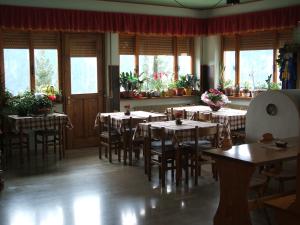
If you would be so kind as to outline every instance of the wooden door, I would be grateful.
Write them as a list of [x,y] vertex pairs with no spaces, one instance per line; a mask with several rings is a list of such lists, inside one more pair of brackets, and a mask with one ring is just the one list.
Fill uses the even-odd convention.
[[83,147],[96,146],[98,141],[97,140],[96,130],[94,128],[94,123],[97,113],[104,110],[103,84],[104,78],[104,71],[103,67],[104,63],[103,56],[103,35],[99,34],[67,34],[64,39],[65,53],[66,62],[65,65],[65,82],[64,86],[66,89],[66,111],[70,118],[75,128],[67,132],[67,148],[79,148]]

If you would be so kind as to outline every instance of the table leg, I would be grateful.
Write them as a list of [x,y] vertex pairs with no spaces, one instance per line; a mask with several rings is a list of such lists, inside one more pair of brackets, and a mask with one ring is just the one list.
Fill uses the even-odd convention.
[[221,159],[216,159],[218,172],[219,172],[220,184],[220,199],[218,208],[216,213],[214,217],[214,225],[251,225],[251,221],[249,213],[248,204],[248,190],[252,174],[255,170],[255,166],[250,164],[240,162],[235,160]]
[[19,136],[20,150],[20,162],[22,165],[24,160],[23,159],[23,137],[22,133],[23,135],[23,129],[21,125],[19,131]]
[[176,148],[176,186],[178,186],[180,184],[182,176],[182,172],[181,159],[181,153],[180,148],[178,145]]

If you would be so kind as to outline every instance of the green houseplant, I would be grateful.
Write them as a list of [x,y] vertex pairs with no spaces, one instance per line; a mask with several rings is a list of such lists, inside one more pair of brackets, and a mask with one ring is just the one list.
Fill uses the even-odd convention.
[[120,75],[120,86],[124,89],[123,96],[123,97],[127,98],[129,97],[133,97],[133,91],[136,90],[140,89],[144,81],[145,80],[139,80],[138,76],[130,71],[131,72],[122,72]]
[[224,91],[227,96],[232,96],[233,94],[233,81],[229,79],[227,80],[225,80],[223,86],[224,84],[223,88],[224,86]]
[[175,81],[176,91],[176,95],[178,96],[182,96],[184,92],[184,89],[186,85],[186,78],[185,76],[181,76],[178,80]]

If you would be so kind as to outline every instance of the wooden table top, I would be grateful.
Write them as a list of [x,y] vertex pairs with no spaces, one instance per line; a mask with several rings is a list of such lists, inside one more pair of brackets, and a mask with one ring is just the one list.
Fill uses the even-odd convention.
[[300,137],[294,137],[292,138],[287,138],[283,140],[288,143],[286,148],[280,148],[276,146],[274,142],[264,143],[257,143],[245,144],[237,146],[233,146],[231,149],[227,150],[217,149],[209,150],[205,150],[204,153],[216,158],[225,158],[231,160],[236,160],[241,161],[247,163],[258,165],[283,160],[291,159],[296,158],[300,151]]

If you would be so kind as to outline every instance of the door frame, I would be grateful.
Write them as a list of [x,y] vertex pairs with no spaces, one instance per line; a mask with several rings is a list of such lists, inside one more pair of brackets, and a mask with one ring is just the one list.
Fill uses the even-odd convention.
[[[96,44],[97,69],[98,87],[98,93],[92,93],[94,94],[98,94],[99,97],[98,102],[103,104],[99,104],[97,112],[102,112],[106,110],[105,86],[104,84],[106,80],[105,67],[105,38],[104,33],[71,33],[62,33],[61,38],[62,42],[61,55],[62,62],[61,65],[62,77],[61,81],[62,87],[62,92],[63,96],[65,96],[63,104],[63,108],[65,113],[69,115],[71,108],[71,69],[70,60],[71,56],[70,51],[70,40],[73,38],[88,38],[92,39],[95,38]],[[72,130],[67,130],[66,135],[66,149],[73,148],[73,134]],[[85,94],[79,94],[75,96],[79,97]]]

